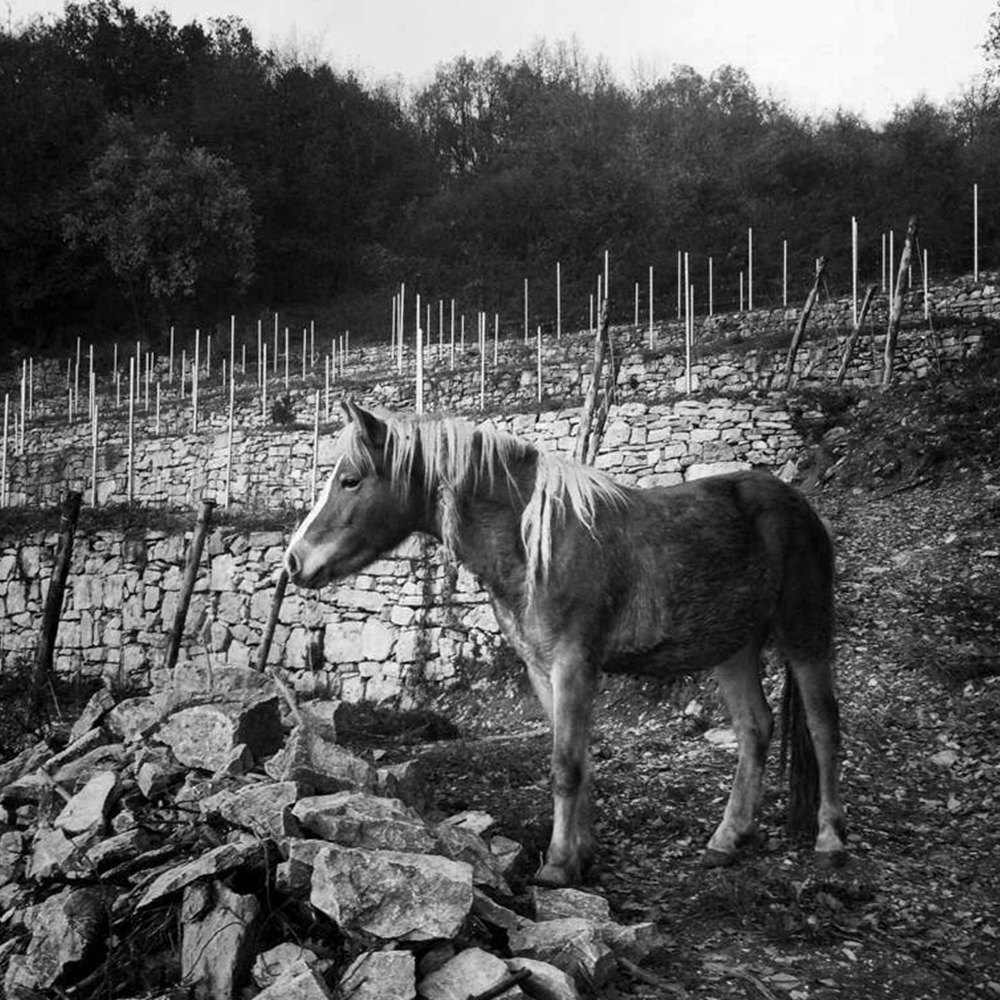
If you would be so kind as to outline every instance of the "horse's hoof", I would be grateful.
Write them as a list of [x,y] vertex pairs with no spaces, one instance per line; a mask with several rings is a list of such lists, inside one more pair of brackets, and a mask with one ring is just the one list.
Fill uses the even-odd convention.
[[730,866],[734,863],[736,857],[735,852],[725,852],[717,850],[711,848],[707,848],[702,855],[700,863],[703,868],[718,868]]
[[574,878],[567,867],[546,863],[531,880],[531,884],[544,888],[565,888],[575,884],[580,879]]
[[847,864],[848,856],[846,850],[841,849],[832,851],[822,851],[816,852],[816,861],[817,867],[821,870],[829,870],[841,868]]

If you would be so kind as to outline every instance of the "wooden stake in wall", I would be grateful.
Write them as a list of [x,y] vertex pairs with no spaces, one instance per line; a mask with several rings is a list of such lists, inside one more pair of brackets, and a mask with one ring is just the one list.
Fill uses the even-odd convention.
[[537,355],[537,402],[541,404],[543,396],[542,352],[542,328],[538,324],[536,333],[537,343],[536,353]]
[[787,354],[784,376],[784,384],[787,389],[791,384],[796,356],[800,347],[808,321],[819,295],[819,291],[826,264],[826,257],[819,257],[816,262],[815,276],[813,285],[809,293],[801,314]]
[[654,337],[654,269],[650,264],[648,276],[648,306],[649,328],[649,343],[651,349],[653,347]]
[[93,415],[92,428],[92,455],[91,468],[92,472],[91,481],[92,486],[91,493],[91,506],[96,509],[99,501],[98,486],[98,450],[99,404],[95,404]]
[[885,348],[882,384],[882,390],[888,389],[892,382],[895,351],[899,326],[904,304],[904,297],[911,258],[918,229],[918,219],[914,216],[909,221],[904,246],[901,253],[897,278],[888,327]]
[[8,392],[4,395],[4,407],[2,453],[0,453],[0,506],[6,507],[8,503],[8,489],[7,472],[8,450],[9,418],[10,401]]
[[416,299],[415,322],[415,356],[416,360],[415,367],[416,388],[415,395],[415,406],[417,414],[422,414],[424,410],[424,373],[423,369],[424,351],[424,337],[421,328],[421,319],[420,296],[418,293]]
[[315,396],[313,438],[311,478],[311,503],[315,505],[318,493],[318,465],[319,443],[320,409],[320,393],[317,389]]
[[556,265],[556,332],[557,340],[561,339],[562,314],[561,313],[561,264],[557,260]]
[[134,392],[135,370],[135,359],[130,357],[129,372],[129,398],[128,421],[127,462],[127,486],[126,495],[128,505],[132,506],[134,495]]
[[37,648],[31,683],[33,706],[37,709],[40,705],[43,692],[50,689],[54,654],[66,583],[71,563],[74,537],[82,499],[81,493],[72,491],[67,494],[61,507],[60,534],[53,572],[47,593],[43,614],[39,644]]
[[191,597],[196,581],[205,539],[207,535],[215,502],[204,498],[195,526],[187,556],[185,570],[173,624],[169,638],[165,666],[168,671],[172,671],[176,665]]
[[853,325],[857,327],[858,319],[858,227],[856,217],[852,216],[851,222],[852,242],[852,317]]
[[978,183],[974,183],[973,188],[973,244],[974,248],[973,255],[973,271],[974,281],[978,282],[979,274],[979,222],[978,199]]

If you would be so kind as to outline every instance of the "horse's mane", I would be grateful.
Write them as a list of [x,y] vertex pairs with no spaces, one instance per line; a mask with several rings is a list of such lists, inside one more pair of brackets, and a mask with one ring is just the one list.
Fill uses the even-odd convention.
[[[381,416],[386,428],[386,451],[390,458],[388,473],[392,487],[405,493],[416,486],[414,473],[420,456],[422,487],[427,495],[439,493],[443,544],[455,552],[461,528],[456,501],[474,492],[484,481],[492,489],[499,477],[506,480],[513,496],[525,503],[519,526],[527,561],[526,581],[529,593],[537,580],[546,578],[551,564],[554,531],[574,517],[596,540],[596,515],[599,503],[620,504],[625,500],[622,487],[604,474],[592,468],[542,450],[515,436],[487,425],[475,425],[463,419],[431,416]],[[347,455],[353,462],[373,471],[374,463],[360,433],[347,434]],[[517,465],[533,458],[535,462],[535,479],[529,496],[525,497],[518,486]]]

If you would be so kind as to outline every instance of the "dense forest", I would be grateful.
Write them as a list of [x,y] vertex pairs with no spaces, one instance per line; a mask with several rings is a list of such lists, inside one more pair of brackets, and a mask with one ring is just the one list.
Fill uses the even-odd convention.
[[984,73],[947,107],[917,99],[878,128],[844,111],[811,120],[760,93],[743,70],[725,65],[706,77],[682,66],[663,77],[625,85],[574,45],[542,42],[513,59],[456,57],[420,89],[371,85],[320,62],[261,49],[238,18],[177,25],[163,12],[142,17],[119,0],[93,0],[67,6],[62,17],[0,34],[0,336],[35,349],[86,328],[91,338],[126,328],[152,334],[170,322],[206,322],[237,309],[316,308],[357,323],[363,303],[387,313],[389,292],[401,281],[430,297],[459,297],[468,308],[518,312],[525,277],[538,284],[531,311],[551,318],[555,261],[561,262],[564,300],[580,313],[608,249],[615,308],[630,316],[633,284],[658,268],[657,299],[671,301],[677,250],[689,251],[699,278],[711,254],[717,306],[735,302],[739,272],[747,267],[747,228],[753,227],[757,303],[780,301],[782,241],[787,240],[792,294],[805,293],[818,255],[830,258],[830,281],[843,291],[850,287],[851,217],[859,219],[861,272],[874,280],[880,270],[882,233],[903,231],[915,212],[936,274],[969,270],[972,258],[972,184],[979,182],[981,259],[1000,259],[1000,87],[993,72],[1000,63],[998,14],[984,40]]

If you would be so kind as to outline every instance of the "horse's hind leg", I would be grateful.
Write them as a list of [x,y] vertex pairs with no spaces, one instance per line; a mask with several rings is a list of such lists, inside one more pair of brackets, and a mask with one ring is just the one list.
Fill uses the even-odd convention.
[[755,643],[750,643],[729,660],[715,668],[714,673],[731,718],[738,745],[738,762],[729,798],[722,821],[712,835],[702,859],[703,866],[713,867],[729,864],[733,859],[740,844],[753,836],[756,830],[755,815],[761,792],[767,751],[773,729],[773,717],[762,690],[759,665],[759,649]]
[[807,658],[788,654],[788,663],[799,690],[818,770],[819,799],[815,848],[821,865],[828,867],[843,864],[846,858],[846,848],[843,840],[844,820],[839,789],[840,730],[839,723],[839,709],[834,690],[833,674],[829,657]]

